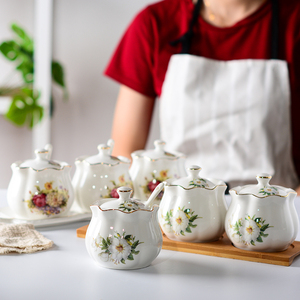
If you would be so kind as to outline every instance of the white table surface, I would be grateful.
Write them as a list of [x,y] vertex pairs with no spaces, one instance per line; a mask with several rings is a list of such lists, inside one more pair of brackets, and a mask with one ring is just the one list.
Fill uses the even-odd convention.
[[[296,257],[292,265],[288,267],[194,254],[163,250],[148,268],[136,270],[114,270],[102,268],[96,265],[86,251],[84,239],[76,237],[76,229],[89,222],[78,222],[72,224],[38,229],[44,236],[54,241],[54,245],[51,249],[37,252],[32,254],[18,254],[0,255],[0,300],[31,299],[92,299],[103,300],[150,299],[179,300],[190,299],[239,299],[243,300],[272,299],[300,299],[300,257]],[[6,191],[0,189],[0,207],[7,206],[6,197]],[[297,211],[300,215],[300,196],[295,201]],[[296,240],[300,240],[299,233]]]

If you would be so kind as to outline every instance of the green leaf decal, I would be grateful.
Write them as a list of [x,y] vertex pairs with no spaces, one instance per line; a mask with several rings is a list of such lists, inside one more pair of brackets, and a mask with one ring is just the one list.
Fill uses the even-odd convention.
[[265,224],[267,225],[263,225],[260,230],[263,232],[268,228],[269,228],[269,224]]
[[262,243],[263,241],[261,237],[262,236],[258,236],[256,240],[258,242]]
[[192,233],[190,232],[192,232],[189,226],[186,228],[186,232]]

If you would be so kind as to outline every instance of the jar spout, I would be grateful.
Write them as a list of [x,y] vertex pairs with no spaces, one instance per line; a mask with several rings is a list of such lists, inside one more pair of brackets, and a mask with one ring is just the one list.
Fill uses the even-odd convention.
[[92,212],[92,217],[96,217],[97,218],[99,216],[100,212],[99,206],[97,205],[91,205],[90,208]]

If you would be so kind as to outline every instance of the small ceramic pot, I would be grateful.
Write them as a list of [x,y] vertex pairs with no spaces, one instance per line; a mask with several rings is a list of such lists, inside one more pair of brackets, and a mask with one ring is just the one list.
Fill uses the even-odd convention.
[[157,257],[162,247],[162,234],[158,223],[157,216],[158,206],[154,205],[151,209],[150,206],[154,198],[162,191],[163,183],[154,190],[146,205],[137,200],[130,198],[132,192],[132,188],[122,187],[118,188],[119,198],[118,200],[113,199],[101,205],[95,204],[91,206],[92,214],[92,218],[87,231],[85,240],[87,250],[91,258],[99,265],[106,268],[117,269],[134,269],[146,267]]
[[[132,165],[130,169],[130,175],[132,179],[134,188],[134,196],[142,201],[146,201],[152,192],[158,184],[164,181],[166,182],[170,182],[181,177],[186,176],[184,165],[186,156],[181,153],[170,153],[165,151],[165,142],[158,140],[154,142],[155,149],[134,151],[132,154]],[[155,204],[159,204],[163,194],[162,192],[156,199]]]
[[267,174],[260,174],[256,177],[259,184],[255,185],[240,186],[229,190],[232,200],[227,213],[225,221],[225,228],[228,237],[237,248],[253,251],[271,252],[284,251],[291,245],[297,236],[299,225],[299,221],[294,204],[294,200],[296,196],[296,192],[291,189],[278,186],[271,186],[269,183],[271,176]]
[[158,213],[160,226],[167,237],[172,240],[190,242],[208,242],[217,240],[224,234],[224,223],[227,210],[227,205],[225,201],[224,195],[226,188],[226,184],[222,181],[215,179],[205,179],[198,176],[201,169],[199,166],[190,166],[187,170],[188,176],[175,181],[165,186],[165,189]]
[[98,147],[99,154],[92,156],[84,156],[77,158],[75,162],[76,170],[72,182],[75,192],[75,201],[83,213],[90,212],[90,205],[99,199],[110,198],[118,198],[117,188],[121,186],[132,186],[132,182],[129,175],[130,160],[124,157],[117,157],[111,156],[112,149],[114,144],[112,140],[109,140],[107,144],[100,144]]
[[45,149],[41,149],[35,150],[36,158],[30,160],[14,162],[11,167],[13,174],[8,187],[7,196],[9,206],[17,218],[30,220],[45,219],[53,217],[62,216],[66,215],[70,208],[74,200],[74,194],[70,174],[71,167],[68,163],[50,160],[52,149],[52,145],[46,145]]

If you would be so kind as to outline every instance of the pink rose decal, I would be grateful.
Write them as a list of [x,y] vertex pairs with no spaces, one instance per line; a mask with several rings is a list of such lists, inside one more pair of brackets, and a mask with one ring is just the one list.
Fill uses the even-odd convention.
[[32,199],[32,201],[36,206],[40,207],[44,207],[46,204],[46,195],[44,194],[37,194],[39,195],[34,195]]
[[115,198],[119,198],[119,196],[117,192],[117,188],[115,188],[111,190],[111,197]]
[[67,189],[62,186],[54,187],[54,181],[46,182],[42,187],[35,185],[37,192],[29,191],[30,198],[27,200],[23,199],[27,203],[28,207],[32,213],[42,214],[47,216],[51,216],[59,214],[66,209],[69,198],[69,194]]
[[157,180],[152,180],[154,181],[150,181],[148,184],[148,188],[152,193],[154,190],[161,182]]

